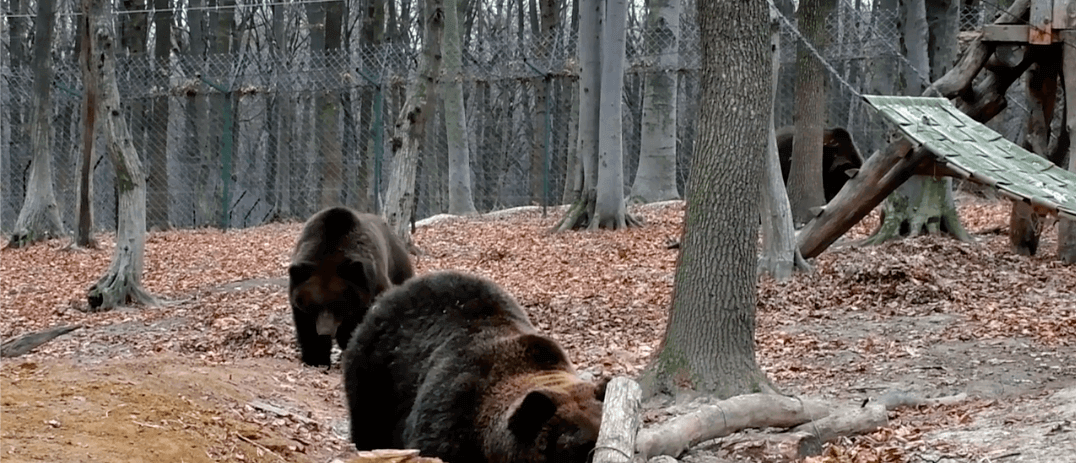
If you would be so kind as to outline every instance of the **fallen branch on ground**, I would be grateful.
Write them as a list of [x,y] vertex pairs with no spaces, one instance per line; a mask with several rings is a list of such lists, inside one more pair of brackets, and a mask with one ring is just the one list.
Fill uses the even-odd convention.
[[83,325],[66,325],[24,335],[12,340],[6,341],[0,346],[0,357],[8,358],[20,356],[30,352],[37,347],[55,338],[75,330],[83,327]]

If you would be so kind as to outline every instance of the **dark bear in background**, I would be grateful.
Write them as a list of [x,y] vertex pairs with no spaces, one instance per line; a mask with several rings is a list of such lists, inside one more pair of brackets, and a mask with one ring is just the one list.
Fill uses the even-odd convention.
[[[849,132],[842,127],[824,128],[823,141],[823,179],[824,197],[828,203],[855,174],[863,164],[864,160],[855,145]],[[784,180],[787,185],[791,162],[794,137],[794,127],[786,126],[776,130],[777,146]]]
[[354,328],[359,324],[375,297],[392,286],[402,283],[413,275],[413,269],[404,245],[390,230],[383,219],[375,215],[361,214],[344,207],[331,207],[318,212],[307,221],[295,246],[289,270],[289,295],[302,361],[309,365],[329,365],[333,337],[344,350]]
[[449,463],[514,462],[586,463],[599,431],[606,382],[596,384],[580,380],[562,348],[553,339],[539,334],[515,299],[490,280],[457,272],[438,272],[417,277],[384,293],[367,314],[343,355],[344,383],[350,414],[352,439],[358,449],[399,448],[418,449],[423,456],[437,457]]

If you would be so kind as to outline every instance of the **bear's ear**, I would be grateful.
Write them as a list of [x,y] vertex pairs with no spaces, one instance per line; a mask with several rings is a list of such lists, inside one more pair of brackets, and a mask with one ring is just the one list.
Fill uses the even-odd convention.
[[606,394],[607,387],[612,378],[613,377],[605,377],[599,380],[595,386],[595,399],[599,401],[603,402]]
[[530,391],[509,419],[508,429],[523,442],[532,442],[549,419],[555,415],[557,408],[551,397],[540,391]]
[[533,362],[533,364],[543,368],[556,366],[565,362],[566,356],[563,351],[553,340],[539,335],[529,334],[520,337],[519,342],[526,346],[525,350],[528,361]]
[[345,279],[367,290],[369,295],[373,295],[377,293],[377,284],[376,271],[372,261],[364,260],[349,260],[340,265],[339,274]]
[[315,266],[309,263],[298,263],[296,264],[292,264],[289,268],[289,273],[290,283],[294,285],[304,282],[310,278],[313,274]]

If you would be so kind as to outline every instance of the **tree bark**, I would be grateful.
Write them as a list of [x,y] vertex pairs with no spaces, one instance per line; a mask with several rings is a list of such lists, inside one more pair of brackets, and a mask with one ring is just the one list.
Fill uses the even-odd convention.
[[[170,96],[163,92],[153,98],[150,118],[153,129],[149,131],[146,156],[148,167],[147,186],[153,186],[148,188],[147,205],[147,221],[150,229],[163,230],[170,228],[170,188],[168,162],[168,131],[170,112]],[[154,0],[154,20],[156,28],[154,51],[154,56],[159,72],[163,72],[170,65],[172,24],[173,13],[169,7],[169,0]],[[161,78],[162,84],[168,81]]]
[[[800,254],[796,244],[795,233],[789,201],[782,174],[776,139],[776,129],[774,125],[774,112],[770,111],[768,136],[760,207],[762,234],[762,254],[758,267],[760,273],[769,273],[774,279],[783,280],[789,278],[796,269],[809,271],[810,267]],[[780,35],[776,27],[771,37],[771,47],[773,51],[771,98],[776,99],[778,71],[780,67],[779,53]]]
[[597,186],[597,194],[594,220],[589,223],[588,228],[622,229],[626,227],[626,209],[624,200],[622,107],[627,18],[627,0],[607,0],[602,32],[602,61],[600,103],[600,116],[604,122],[599,127]]
[[410,86],[406,100],[397,119],[391,143],[394,155],[393,168],[386,195],[385,217],[392,230],[410,247],[412,242],[409,228],[415,204],[415,185],[418,157],[423,147],[426,123],[433,111],[437,98],[436,90],[442,64],[441,41],[444,21],[443,0],[428,0],[425,7],[423,53],[419,69],[419,78],[414,80]]
[[[795,93],[795,111],[794,120],[795,132],[790,170],[787,185],[787,189],[794,225],[798,228],[815,217],[812,211],[826,204],[822,179],[822,162],[823,132],[826,116],[826,82],[827,72],[819,59],[810,52],[805,45],[799,44],[797,52],[797,73]],[[836,4],[835,0],[803,0],[797,12],[798,24],[805,36],[817,50],[823,50],[827,43],[826,19]]]
[[[93,236],[93,177],[92,173],[94,160],[98,157],[95,153],[95,138],[98,126],[98,98],[96,87],[84,85],[81,110],[82,114],[82,128],[80,152],[77,221],[75,240],[75,245],[86,248],[96,247],[96,242]],[[82,37],[79,52],[79,62],[82,75],[90,75],[93,71],[90,57],[91,43],[88,22],[81,17],[78,21],[78,34]]]
[[742,2],[701,2],[697,3],[702,48],[700,78],[700,106],[694,158],[686,199],[687,205],[681,249],[675,277],[673,301],[662,345],[643,373],[640,381],[646,395],[710,393],[721,398],[773,389],[755,360],[754,346],[758,225],[758,197],[771,109],[772,56],[767,3],[761,0]]
[[[1061,32],[1064,42],[1062,47],[1062,71],[1065,99],[1065,127],[1062,129],[1067,131],[1070,141],[1068,149],[1068,171],[1076,173],[1076,31],[1068,30]],[[1058,247],[1057,252],[1060,260],[1067,264],[1076,263],[1076,221],[1062,217],[1059,221],[1058,228]]]
[[8,246],[17,248],[45,240],[60,237],[64,232],[53,188],[52,161],[52,125],[50,115],[52,104],[51,90],[53,82],[53,71],[51,51],[55,21],[55,0],[38,0],[38,4],[33,55],[31,66],[34,74],[32,119],[30,128],[31,136],[32,166],[23,204],[15,224],[15,231],[10,238]]
[[676,148],[678,88],[677,83],[679,54],[680,16],[680,0],[655,0],[649,2],[646,23],[647,33],[644,38],[646,49],[652,67],[645,76],[643,100],[639,164],[630,194],[632,201],[644,203],[676,199],[680,198],[676,183]]
[[[960,222],[953,196],[951,179],[916,175],[898,187],[885,201],[882,213],[882,223],[872,236],[866,240],[865,244],[878,244],[891,239],[912,237],[924,234],[947,234],[966,243],[972,239]],[[949,0],[904,0],[906,22],[904,32],[908,63],[905,69],[906,95],[921,95],[930,84],[927,79],[937,80],[946,75],[953,66],[957,47],[958,11]]]
[[600,93],[602,81],[600,50],[604,18],[602,1],[595,1],[579,6],[579,23],[578,56],[580,68],[579,89],[578,143],[577,156],[581,165],[582,177],[582,187],[578,198],[555,227],[555,231],[565,231],[585,226],[592,220],[598,180],[597,171],[600,111]]
[[90,35],[85,39],[89,44],[89,72],[83,76],[87,88],[92,87],[100,99],[101,126],[106,135],[108,153],[115,169],[115,179],[118,198],[118,222],[114,255],[111,264],[99,281],[87,291],[90,311],[108,310],[127,303],[152,304],[157,301],[141,287],[146,227],[146,192],[145,179],[138,154],[135,150],[124,116],[116,80],[115,37],[109,5],[105,0],[82,0],[83,20],[87,22],[86,32]]
[[461,34],[458,17],[459,0],[447,0],[445,7],[444,36],[443,42],[446,76],[444,102],[444,108],[449,157],[449,198],[448,213],[457,215],[472,214],[476,212],[473,200],[469,145],[466,112],[463,99],[462,74],[462,59]]

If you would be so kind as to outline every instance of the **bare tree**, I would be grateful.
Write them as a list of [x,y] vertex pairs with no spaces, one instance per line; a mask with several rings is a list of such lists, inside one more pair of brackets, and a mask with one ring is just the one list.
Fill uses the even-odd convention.
[[677,107],[678,93],[677,82],[679,58],[680,0],[651,0],[648,4],[646,23],[645,49],[652,67],[645,76],[643,100],[639,164],[630,195],[632,200],[645,203],[679,198],[676,182]]
[[115,178],[118,201],[118,222],[114,255],[111,264],[102,277],[88,291],[89,308],[93,311],[107,310],[128,303],[151,304],[156,303],[155,299],[141,287],[146,229],[146,187],[140,159],[134,147],[121,104],[116,80],[115,35],[109,1],[101,0],[82,0],[82,21],[86,22],[88,60],[83,79],[88,90],[95,92],[99,97],[99,111],[101,126],[107,139],[107,151],[115,169]]
[[[905,95],[919,95],[935,80],[944,75],[955,63],[957,56],[958,11],[954,0],[901,0],[906,20],[903,32],[908,63],[905,67]],[[875,244],[899,237],[911,237],[926,233],[932,234],[946,233],[965,242],[971,239],[960,222],[952,192],[951,179],[936,179],[926,176],[914,176],[891,193],[884,203],[882,224],[866,243]]]
[[624,200],[622,124],[623,71],[624,67],[627,14],[626,0],[609,0],[596,2],[581,6],[579,52],[581,69],[580,84],[580,102],[579,155],[583,169],[583,195],[568,211],[555,228],[560,231],[582,228],[605,228],[616,229],[640,224],[636,219],[627,214]]
[[[813,218],[817,209],[825,204],[822,176],[823,127],[826,121],[826,71],[821,61],[802,42],[797,49],[797,72],[795,94],[795,109],[794,120],[795,132],[790,170],[787,183],[788,195],[795,225],[801,226]],[[836,5],[836,0],[803,0],[797,12],[798,24],[804,35],[816,49],[823,50],[828,40],[825,20]]]
[[433,111],[437,98],[436,89],[442,63],[441,48],[442,31],[444,26],[443,0],[428,0],[425,6],[423,52],[418,68],[419,76],[409,85],[407,98],[397,118],[391,144],[394,153],[393,168],[386,193],[385,214],[386,220],[395,233],[410,246],[412,242],[409,228],[415,203],[415,182],[418,158],[425,136],[426,123]]
[[61,236],[64,232],[54,192],[51,163],[52,145],[51,141],[52,127],[50,116],[52,103],[51,92],[53,77],[51,51],[55,21],[55,0],[38,0],[38,5],[33,56],[31,65],[34,75],[33,109],[31,127],[31,141],[32,157],[30,177],[23,204],[15,225],[15,230],[9,241],[9,246],[18,247]]
[[[774,113],[771,109],[766,152],[766,158],[760,197],[760,208],[762,231],[762,254],[759,261],[759,271],[780,280],[789,278],[796,269],[809,270],[810,266],[803,258],[796,245],[795,233],[789,201],[784,183],[777,147]],[[780,32],[774,21],[771,38],[771,48],[773,52],[771,97],[775,102],[780,64],[779,56]],[[771,8],[771,15],[781,14],[775,8]],[[790,2],[786,5],[791,8]]]
[[739,2],[723,0],[697,2],[701,46],[700,79],[700,105],[695,153],[687,191],[687,207],[681,249],[675,277],[672,307],[662,345],[640,378],[645,394],[709,393],[723,398],[750,392],[773,389],[755,360],[756,254],[758,234],[758,196],[772,102],[770,32],[766,2],[762,0]]
[[453,214],[472,214],[476,212],[473,199],[470,159],[470,148],[467,135],[467,121],[463,98],[462,77],[462,56],[461,35],[458,18],[459,0],[446,0],[445,11],[443,53],[447,80],[444,84],[444,107],[449,156],[449,198],[448,213]]
[[[98,99],[97,88],[85,84],[84,88],[81,108],[82,116],[82,131],[80,152],[77,215],[77,222],[75,238],[75,245],[82,247],[96,247],[96,242],[93,237],[93,184],[92,173],[94,161],[97,157],[95,143],[95,139],[97,131]],[[78,22],[78,33],[82,37],[79,49],[80,70],[84,76],[96,71],[92,69],[90,32],[87,30],[88,24],[83,17]]]

